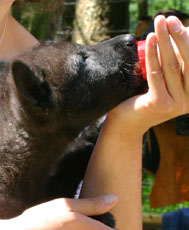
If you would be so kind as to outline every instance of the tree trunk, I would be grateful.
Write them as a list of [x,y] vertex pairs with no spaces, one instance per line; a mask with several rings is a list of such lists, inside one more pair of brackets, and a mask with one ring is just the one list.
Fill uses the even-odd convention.
[[127,33],[129,29],[129,0],[125,2],[126,1],[114,0],[78,0],[76,8],[75,23],[73,41],[82,44],[94,44],[109,38],[120,34]]
[[74,30],[73,41],[82,44],[94,44],[106,39],[110,38],[109,32],[110,18],[110,4],[108,0],[78,0],[77,2],[76,9]]

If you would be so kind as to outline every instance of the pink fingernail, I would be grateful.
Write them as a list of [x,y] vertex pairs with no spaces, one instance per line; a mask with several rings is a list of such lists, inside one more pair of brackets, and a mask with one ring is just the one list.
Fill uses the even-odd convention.
[[111,204],[115,201],[117,200],[117,196],[113,194],[109,194],[101,196],[102,202],[107,205],[110,204]]
[[182,25],[182,22],[181,24],[180,20],[173,16],[171,16],[167,19],[169,23],[169,28],[173,30],[173,31],[177,31],[181,29]]
[[161,30],[166,31],[167,31],[166,19],[165,18],[163,15],[160,15],[156,17],[154,23],[155,25],[158,24],[161,26]]

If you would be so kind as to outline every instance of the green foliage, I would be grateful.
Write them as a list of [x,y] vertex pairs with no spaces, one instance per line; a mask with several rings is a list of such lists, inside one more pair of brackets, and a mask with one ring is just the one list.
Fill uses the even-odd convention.
[[129,6],[130,18],[130,24],[129,29],[130,33],[133,33],[133,35],[138,22],[138,5],[135,1],[131,1]]
[[52,19],[51,16],[51,12],[49,11],[46,12],[38,7],[31,6],[30,4],[25,4],[24,6],[20,7],[15,6],[12,10],[12,13],[15,18],[29,31],[38,39],[41,40],[46,40],[51,38],[51,32],[52,34],[51,27],[51,23]]
[[[148,15],[151,16],[155,15],[157,13],[161,10],[165,10],[172,9],[179,10],[183,12],[188,14],[189,10],[189,5],[188,0],[148,0]],[[138,1],[130,0],[130,32],[133,33],[136,27],[138,20]]]
[[159,10],[163,10],[172,9],[179,10],[183,12],[188,13],[189,9],[189,7],[188,0],[157,0],[159,1],[153,0],[148,0],[149,14],[153,15],[157,13]]

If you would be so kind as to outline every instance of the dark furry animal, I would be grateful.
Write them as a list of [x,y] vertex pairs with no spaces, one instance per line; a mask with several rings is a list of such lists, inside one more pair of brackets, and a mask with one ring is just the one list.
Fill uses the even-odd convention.
[[147,84],[133,71],[137,58],[134,38],[130,35],[123,35],[93,46],[82,46],[65,42],[58,44],[49,44],[38,47],[22,55],[11,64],[3,61],[0,62],[0,74],[1,78],[0,87],[0,125],[1,129],[0,136],[0,218],[3,219],[15,217],[31,206],[59,197],[74,197],[78,183],[82,180],[93,146],[86,137],[90,136],[93,129],[89,129],[90,135],[85,132],[77,139],[72,142],[85,127],[93,123],[100,117],[123,100],[132,96],[143,92]]

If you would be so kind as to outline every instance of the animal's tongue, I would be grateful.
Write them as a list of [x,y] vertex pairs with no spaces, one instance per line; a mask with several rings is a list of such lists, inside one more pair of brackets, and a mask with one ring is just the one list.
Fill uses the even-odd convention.
[[140,68],[136,67],[135,70],[137,73],[141,73],[143,79],[146,80],[146,73],[145,58],[145,40],[141,40],[143,41],[137,41],[136,44],[138,56],[139,64],[140,64]]

